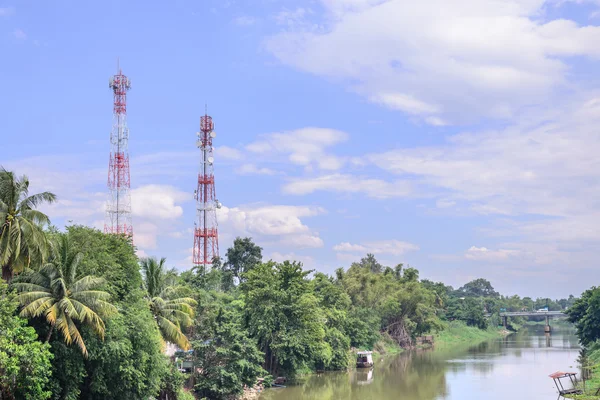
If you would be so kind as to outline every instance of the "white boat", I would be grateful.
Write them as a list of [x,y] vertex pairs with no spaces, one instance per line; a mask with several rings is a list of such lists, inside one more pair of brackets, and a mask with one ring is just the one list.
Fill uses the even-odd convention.
[[372,351],[361,351],[357,352],[357,368],[369,368],[373,366]]

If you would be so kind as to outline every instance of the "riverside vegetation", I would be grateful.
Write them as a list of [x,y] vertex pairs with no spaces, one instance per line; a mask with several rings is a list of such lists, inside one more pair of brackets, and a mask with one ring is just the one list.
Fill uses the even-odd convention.
[[[371,253],[346,269],[339,268],[332,276],[304,269],[300,263],[292,261],[278,262],[263,260],[262,249],[249,238],[236,238],[223,259],[215,259],[210,270],[195,268],[182,272],[166,268],[166,259],[138,258],[128,237],[104,234],[93,228],[73,224],[59,231],[37,207],[56,200],[54,193],[29,194],[29,179],[0,169],[0,261],[3,279],[0,283],[0,399],[184,399],[236,399],[259,378],[288,377],[317,370],[345,370],[353,364],[352,348],[373,349],[382,353],[413,347],[417,336],[432,333],[437,335],[437,343],[452,345],[482,340],[499,335],[499,310],[515,311],[547,306],[552,310],[577,309],[581,301],[593,301],[600,310],[600,293],[585,296],[577,303],[573,297],[556,301],[499,295],[488,281],[480,278],[455,289],[442,283],[419,279],[419,270],[399,264],[393,268],[381,265]],[[167,341],[191,352],[194,367],[191,376],[182,374],[165,354]],[[597,321],[570,312],[584,336],[596,340]],[[513,330],[525,321],[515,318],[511,320]]]
[[573,306],[567,310],[568,318],[570,322],[574,323],[577,330],[577,335],[582,346],[580,354],[579,361],[581,368],[581,374],[585,382],[582,386],[585,394],[572,397],[582,400],[600,399],[600,354],[600,287],[595,286],[582,293],[581,297],[574,302]]

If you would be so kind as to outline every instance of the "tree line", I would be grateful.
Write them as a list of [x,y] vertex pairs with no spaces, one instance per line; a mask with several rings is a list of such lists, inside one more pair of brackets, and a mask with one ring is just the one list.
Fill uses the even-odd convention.
[[[129,237],[108,235],[89,227],[74,225],[61,230],[51,226],[49,218],[38,209],[40,205],[57,201],[53,193],[29,194],[29,179],[0,169],[0,262],[3,280],[0,284],[0,399],[234,399],[260,378],[289,377],[316,370],[345,370],[353,364],[353,349],[373,349],[383,352],[390,347],[411,348],[418,336],[443,330],[452,320],[484,330],[499,323],[500,310],[515,311],[549,305],[550,309],[564,309],[576,303],[574,298],[554,300],[500,296],[488,281],[480,278],[456,289],[439,282],[420,279],[418,270],[401,264],[391,267],[381,265],[372,253],[331,275],[304,269],[300,262],[263,260],[261,247],[248,238],[237,238],[222,259],[216,257],[210,269],[198,267],[181,272],[168,268],[166,259],[138,258]],[[182,373],[172,357],[164,355],[169,342],[179,347],[177,356],[192,363],[191,373]]]

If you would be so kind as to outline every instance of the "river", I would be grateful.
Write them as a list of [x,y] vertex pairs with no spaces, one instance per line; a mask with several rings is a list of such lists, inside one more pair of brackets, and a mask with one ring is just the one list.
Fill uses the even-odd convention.
[[505,338],[449,350],[432,350],[408,352],[379,360],[372,371],[331,372],[310,376],[297,385],[268,389],[262,395],[259,400],[442,400],[557,400],[558,393],[548,375],[558,370],[567,371],[577,371],[577,360],[579,353],[578,342],[573,328],[566,326],[556,327],[550,336],[544,334],[542,326],[534,326]]

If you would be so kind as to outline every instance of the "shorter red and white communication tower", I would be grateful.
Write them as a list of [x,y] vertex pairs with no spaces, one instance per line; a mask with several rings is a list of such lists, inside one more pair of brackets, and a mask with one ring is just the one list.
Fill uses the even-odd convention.
[[214,125],[211,117],[205,114],[200,120],[200,132],[197,133],[198,137],[197,146],[201,149],[200,162],[200,171],[198,175],[197,188],[195,192],[195,196],[197,208],[197,219],[195,223],[194,233],[193,264],[197,266],[203,265],[204,266],[212,265],[213,258],[219,255],[218,240],[218,230],[216,210],[222,206],[216,198],[215,191],[214,169],[213,166],[214,161],[213,152],[212,141],[215,136]]

